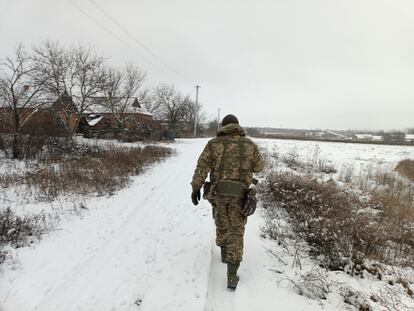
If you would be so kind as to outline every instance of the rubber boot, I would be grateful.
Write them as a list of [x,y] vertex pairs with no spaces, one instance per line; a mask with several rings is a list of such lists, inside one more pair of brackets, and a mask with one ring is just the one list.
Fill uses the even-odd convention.
[[237,271],[240,265],[240,263],[235,263],[237,264],[232,263],[228,263],[227,266],[227,288],[234,290],[236,289],[239,279],[238,274],[237,276]]
[[223,246],[220,247],[221,251],[221,259],[222,263],[227,263],[227,247]]

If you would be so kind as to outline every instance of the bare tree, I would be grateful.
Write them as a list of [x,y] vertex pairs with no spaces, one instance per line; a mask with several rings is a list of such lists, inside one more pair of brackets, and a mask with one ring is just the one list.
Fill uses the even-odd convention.
[[218,126],[218,120],[215,118],[211,118],[209,119],[211,120],[207,121],[206,128],[206,134],[208,135],[215,136],[217,134]]
[[33,48],[33,57],[42,76],[45,77],[46,81],[45,85],[50,95],[59,97],[63,94],[71,89],[71,83],[74,72],[74,67],[69,54],[58,42],[46,41]]
[[153,92],[154,100],[153,104],[156,109],[154,109],[154,112],[158,118],[165,120],[169,123],[169,129],[176,130],[180,121],[184,121],[186,113],[188,110],[188,106],[189,100],[188,96],[184,96],[176,89],[174,85],[160,84],[155,88]]
[[36,63],[20,43],[15,50],[13,57],[8,57],[0,61],[0,105],[7,109],[3,115],[6,122],[12,126],[13,133],[12,154],[13,158],[19,158],[21,149],[21,145],[20,136],[23,128],[36,113],[41,106],[45,105],[44,97],[45,79],[39,73],[39,69]]
[[113,114],[117,121],[119,129],[124,129],[126,121],[131,117],[127,113],[133,111],[133,106],[136,102],[139,106],[145,101],[148,94],[147,90],[142,88],[145,80],[146,74],[136,66],[129,63],[123,70],[115,69],[110,69],[108,72],[107,86],[106,87],[107,96],[103,99],[102,104]]
[[41,70],[43,76],[47,78],[47,86],[50,93],[61,99],[68,96],[70,99],[70,107],[66,107],[71,114],[75,108],[77,115],[75,125],[69,129],[68,136],[73,137],[79,125],[81,115],[86,112],[95,104],[94,98],[104,95],[105,88],[107,85],[107,72],[104,58],[98,55],[94,49],[80,46],[67,49],[63,48],[56,42],[46,41],[34,49],[36,62]]
[[155,99],[155,91],[148,88],[144,88],[140,94],[139,96],[139,100],[142,105],[143,108],[150,113],[156,116],[158,116],[159,104]]
[[[186,107],[185,112],[183,118],[186,123],[187,123],[187,126],[190,130],[190,128],[194,129],[194,125],[197,124],[197,132],[200,133],[201,131],[202,124],[206,121],[206,114],[203,112],[201,103],[197,103],[197,104],[193,101],[187,98],[186,103],[185,101]],[[194,122],[197,121],[196,123]]]

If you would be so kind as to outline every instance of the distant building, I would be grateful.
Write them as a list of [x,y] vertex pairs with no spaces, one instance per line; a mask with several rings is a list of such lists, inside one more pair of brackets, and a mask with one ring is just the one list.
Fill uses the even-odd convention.
[[414,134],[405,134],[405,141],[407,142],[414,143]]
[[315,137],[323,139],[332,140],[348,140],[353,138],[330,130],[326,130],[324,131],[309,131],[305,134],[307,137],[312,136],[310,137]]
[[324,137],[325,133],[324,131],[319,131],[315,132],[312,132],[312,136],[320,137],[320,138]]
[[283,133],[275,132],[262,132],[262,135],[265,137],[281,136],[288,136],[292,134],[281,132]]
[[355,138],[358,140],[373,140],[374,135],[372,134],[362,133],[358,133],[360,134],[355,134]]
[[384,137],[380,135],[373,135],[372,138],[373,141],[383,141],[384,139]]
[[326,130],[325,133],[325,137],[332,138],[340,139],[344,139],[345,140],[350,139],[350,137],[336,132],[330,130]]

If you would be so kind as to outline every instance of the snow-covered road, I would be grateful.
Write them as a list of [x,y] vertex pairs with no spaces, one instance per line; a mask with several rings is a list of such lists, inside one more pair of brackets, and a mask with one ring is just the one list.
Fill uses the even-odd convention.
[[205,203],[198,208],[193,207],[189,198],[190,180],[197,156],[200,152],[200,144],[189,141],[177,144],[178,156],[171,158],[135,179],[131,187],[121,191],[111,198],[99,198],[87,204],[90,210],[83,218],[65,223],[61,231],[50,234],[38,245],[32,249],[21,249],[19,256],[22,266],[14,271],[6,271],[0,282],[1,311],[55,310],[202,310],[205,302],[210,263],[211,243],[213,230],[208,207]]
[[[173,146],[177,151],[177,155],[149,169],[146,173],[135,178],[131,186],[110,197],[93,198],[86,202],[89,210],[83,213],[81,218],[73,218],[62,222],[61,230],[47,234],[40,243],[31,248],[22,248],[18,254],[19,264],[6,266],[0,277],[0,311],[71,311],[75,310],[90,311],[156,310],[182,311],[285,310],[320,310],[320,305],[297,295],[289,286],[279,285],[276,274],[268,271],[275,267],[275,260],[268,255],[265,248],[270,246],[268,242],[259,238],[262,219],[258,213],[250,217],[246,230],[245,259],[240,269],[240,285],[235,293],[226,290],[226,267],[220,262],[217,248],[214,244],[214,228],[209,204],[205,201],[195,208],[190,201],[190,182],[198,156],[207,140],[180,140]],[[331,310],[342,310],[336,304]]]

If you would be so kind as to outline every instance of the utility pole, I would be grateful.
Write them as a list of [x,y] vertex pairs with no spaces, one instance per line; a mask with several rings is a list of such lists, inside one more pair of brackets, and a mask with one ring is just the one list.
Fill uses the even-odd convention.
[[218,108],[218,112],[217,127],[217,131],[220,131],[220,108]]
[[196,90],[196,98],[194,110],[194,137],[196,137],[197,133],[197,123],[198,107],[198,94],[199,88],[202,86],[197,85],[195,86]]

